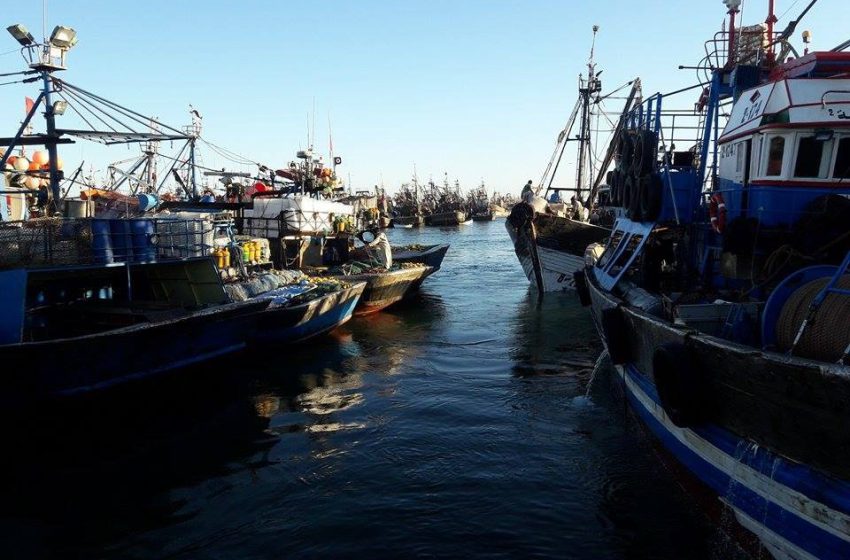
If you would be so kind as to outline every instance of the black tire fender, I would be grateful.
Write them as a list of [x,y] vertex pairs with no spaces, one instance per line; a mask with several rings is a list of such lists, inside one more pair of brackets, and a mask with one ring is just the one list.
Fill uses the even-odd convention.
[[706,422],[710,408],[709,398],[710,394],[706,376],[683,343],[666,343],[657,347],[653,355],[653,377],[661,405],[669,418],[677,427],[692,427]]
[[660,176],[655,173],[641,177],[640,202],[640,210],[643,221],[655,221],[660,213],[662,196],[662,181]]
[[618,365],[624,364],[631,361],[631,351],[629,343],[628,327],[620,307],[613,307],[602,310],[600,320],[609,356],[613,364]]

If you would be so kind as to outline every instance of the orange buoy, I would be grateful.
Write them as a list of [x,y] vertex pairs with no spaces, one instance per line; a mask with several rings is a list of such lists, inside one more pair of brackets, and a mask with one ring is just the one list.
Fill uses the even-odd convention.
[[36,166],[40,166],[49,163],[49,157],[48,152],[39,150],[34,152],[32,158],[32,163],[36,165]]

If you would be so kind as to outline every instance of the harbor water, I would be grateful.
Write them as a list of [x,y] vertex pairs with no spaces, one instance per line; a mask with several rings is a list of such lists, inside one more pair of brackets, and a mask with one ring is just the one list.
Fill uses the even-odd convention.
[[270,347],[165,379],[126,388],[111,394],[3,420],[4,448],[3,504],[0,544],[6,558],[135,558],[204,559],[355,558],[607,558],[710,559],[738,558],[740,552],[726,540],[722,522],[710,521],[612,389],[612,373],[587,313],[574,294],[549,294],[540,306],[514,255],[502,220],[454,227],[390,231],[393,244],[451,244],[441,270],[427,280],[414,300],[372,316],[354,319],[327,337],[296,348]]

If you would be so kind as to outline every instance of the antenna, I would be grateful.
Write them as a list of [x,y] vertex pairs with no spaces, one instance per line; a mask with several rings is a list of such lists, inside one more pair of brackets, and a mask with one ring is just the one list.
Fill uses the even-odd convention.
[[[315,142],[315,97],[314,95],[313,100],[312,120],[311,133],[311,137]],[[309,147],[312,148],[312,142]]]

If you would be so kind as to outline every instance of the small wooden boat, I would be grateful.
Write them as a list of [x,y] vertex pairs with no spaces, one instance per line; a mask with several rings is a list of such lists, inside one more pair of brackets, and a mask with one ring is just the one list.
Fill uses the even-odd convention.
[[370,272],[340,277],[348,282],[366,282],[366,286],[354,312],[355,317],[377,312],[409,296],[417,290],[425,279],[435,271],[433,267],[421,265],[423,266],[410,266],[384,272]]
[[394,247],[392,255],[393,262],[405,263],[416,262],[421,263],[434,268],[434,272],[440,269],[441,265],[446,253],[449,248],[449,244],[438,244],[436,245],[424,246],[410,245],[406,246]]
[[398,216],[394,217],[392,221],[393,227],[408,228],[417,227],[423,225],[423,220],[422,216],[418,215],[409,215],[407,216]]
[[291,344],[304,341],[330,331],[348,321],[351,317],[358,302],[366,287],[366,282],[357,282],[350,286],[318,297],[302,303],[298,303],[298,298],[309,292],[309,287],[303,287],[288,300],[276,304],[276,293],[263,294],[257,298],[271,300],[271,305],[257,315],[257,332],[252,342],[267,344]]
[[475,213],[471,216],[473,221],[481,221],[485,222],[490,221],[494,221],[496,217],[494,213],[490,211],[485,212],[481,212]]

